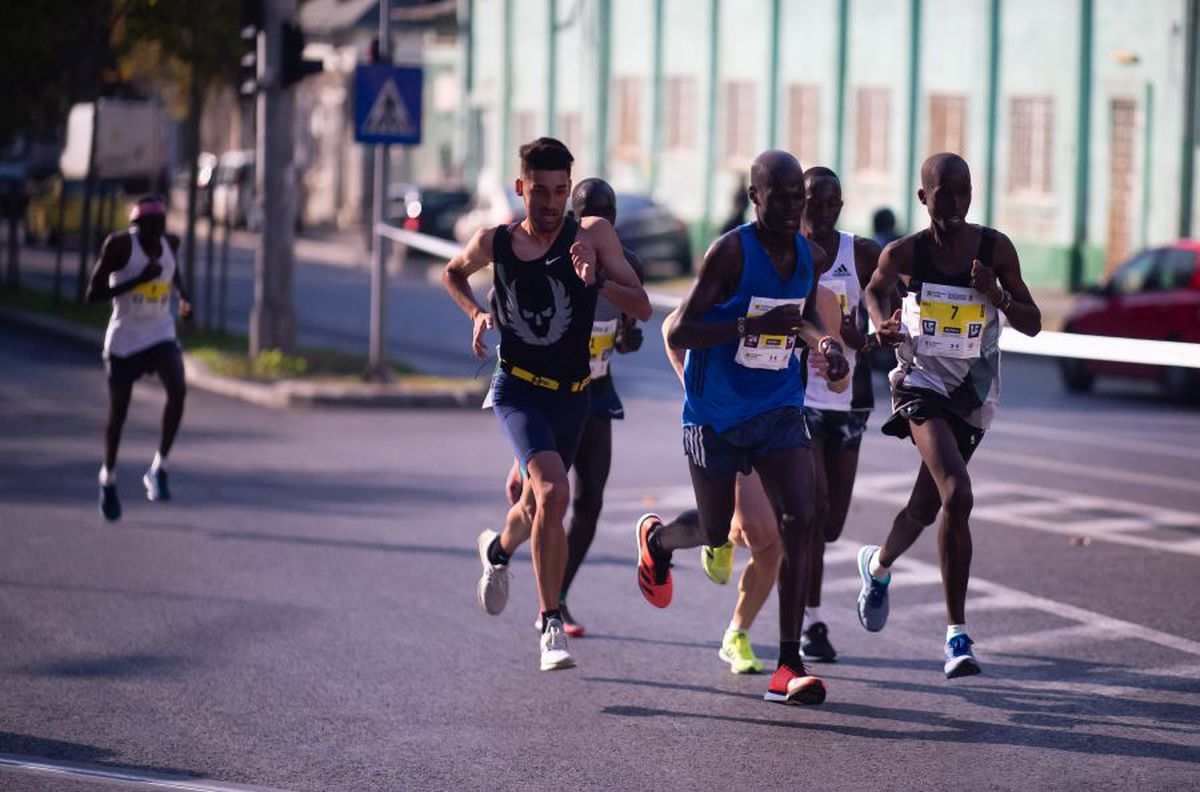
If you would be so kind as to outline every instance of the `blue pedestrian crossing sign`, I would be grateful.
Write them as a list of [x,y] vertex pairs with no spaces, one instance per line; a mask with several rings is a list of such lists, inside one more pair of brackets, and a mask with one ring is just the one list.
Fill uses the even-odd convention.
[[357,142],[379,144],[420,144],[421,134],[423,69],[416,67],[398,67],[382,64],[358,65],[355,74],[355,138]]

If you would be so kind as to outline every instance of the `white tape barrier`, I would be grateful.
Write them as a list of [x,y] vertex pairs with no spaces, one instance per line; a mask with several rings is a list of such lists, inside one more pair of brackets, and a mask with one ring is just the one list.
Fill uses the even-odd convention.
[[[1000,347],[1003,352],[1125,363],[1133,363],[1181,368],[1200,368],[1200,344],[1124,338],[1045,331],[1034,337],[1028,337],[1007,326],[1001,332]],[[461,251],[461,245],[425,234],[400,229],[385,223],[376,225],[376,233],[398,243],[447,260]],[[670,312],[680,304],[681,296],[650,290],[648,295],[654,309]]]
[[385,237],[390,240],[410,248],[424,252],[439,258],[449,259],[456,255],[462,250],[462,246],[454,242],[426,234],[401,229],[386,223],[378,223],[375,227],[376,235]]

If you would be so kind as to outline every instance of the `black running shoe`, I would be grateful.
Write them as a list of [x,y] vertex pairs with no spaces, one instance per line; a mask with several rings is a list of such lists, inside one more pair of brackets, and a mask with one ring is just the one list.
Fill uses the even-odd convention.
[[105,519],[111,521],[115,521],[119,519],[121,515],[121,508],[117,493],[116,485],[100,485],[100,510]]
[[153,502],[170,500],[170,494],[168,486],[168,477],[165,469],[161,468],[157,470],[148,470],[143,477],[143,483],[146,489],[148,500]]
[[801,650],[803,659],[820,662],[834,662],[836,658],[836,652],[828,639],[828,630],[826,624],[822,622],[815,622],[802,632],[801,641]]

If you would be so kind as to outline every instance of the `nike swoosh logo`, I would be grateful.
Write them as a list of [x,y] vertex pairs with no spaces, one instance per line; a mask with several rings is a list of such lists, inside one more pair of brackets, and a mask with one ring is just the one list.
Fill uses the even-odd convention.
[[556,256],[556,257],[545,260],[545,265],[548,266],[552,265],[553,263],[561,258],[561,256]]

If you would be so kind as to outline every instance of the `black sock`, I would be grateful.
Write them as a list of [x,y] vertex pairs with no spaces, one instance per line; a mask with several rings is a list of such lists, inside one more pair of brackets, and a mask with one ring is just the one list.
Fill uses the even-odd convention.
[[669,553],[662,548],[659,535],[662,525],[652,529],[647,538],[647,545],[652,555],[656,560],[668,557]]
[[561,620],[560,610],[556,608],[554,609],[548,610],[541,613],[542,618],[543,632],[545,632],[549,624],[549,620],[553,618]]
[[803,669],[803,665],[800,652],[800,641],[781,641],[779,645],[779,666],[787,665],[795,671],[799,671]]
[[510,557],[502,548],[500,542],[500,537],[496,536],[488,547],[486,554],[489,562],[494,566],[501,566],[506,565],[510,562]]

